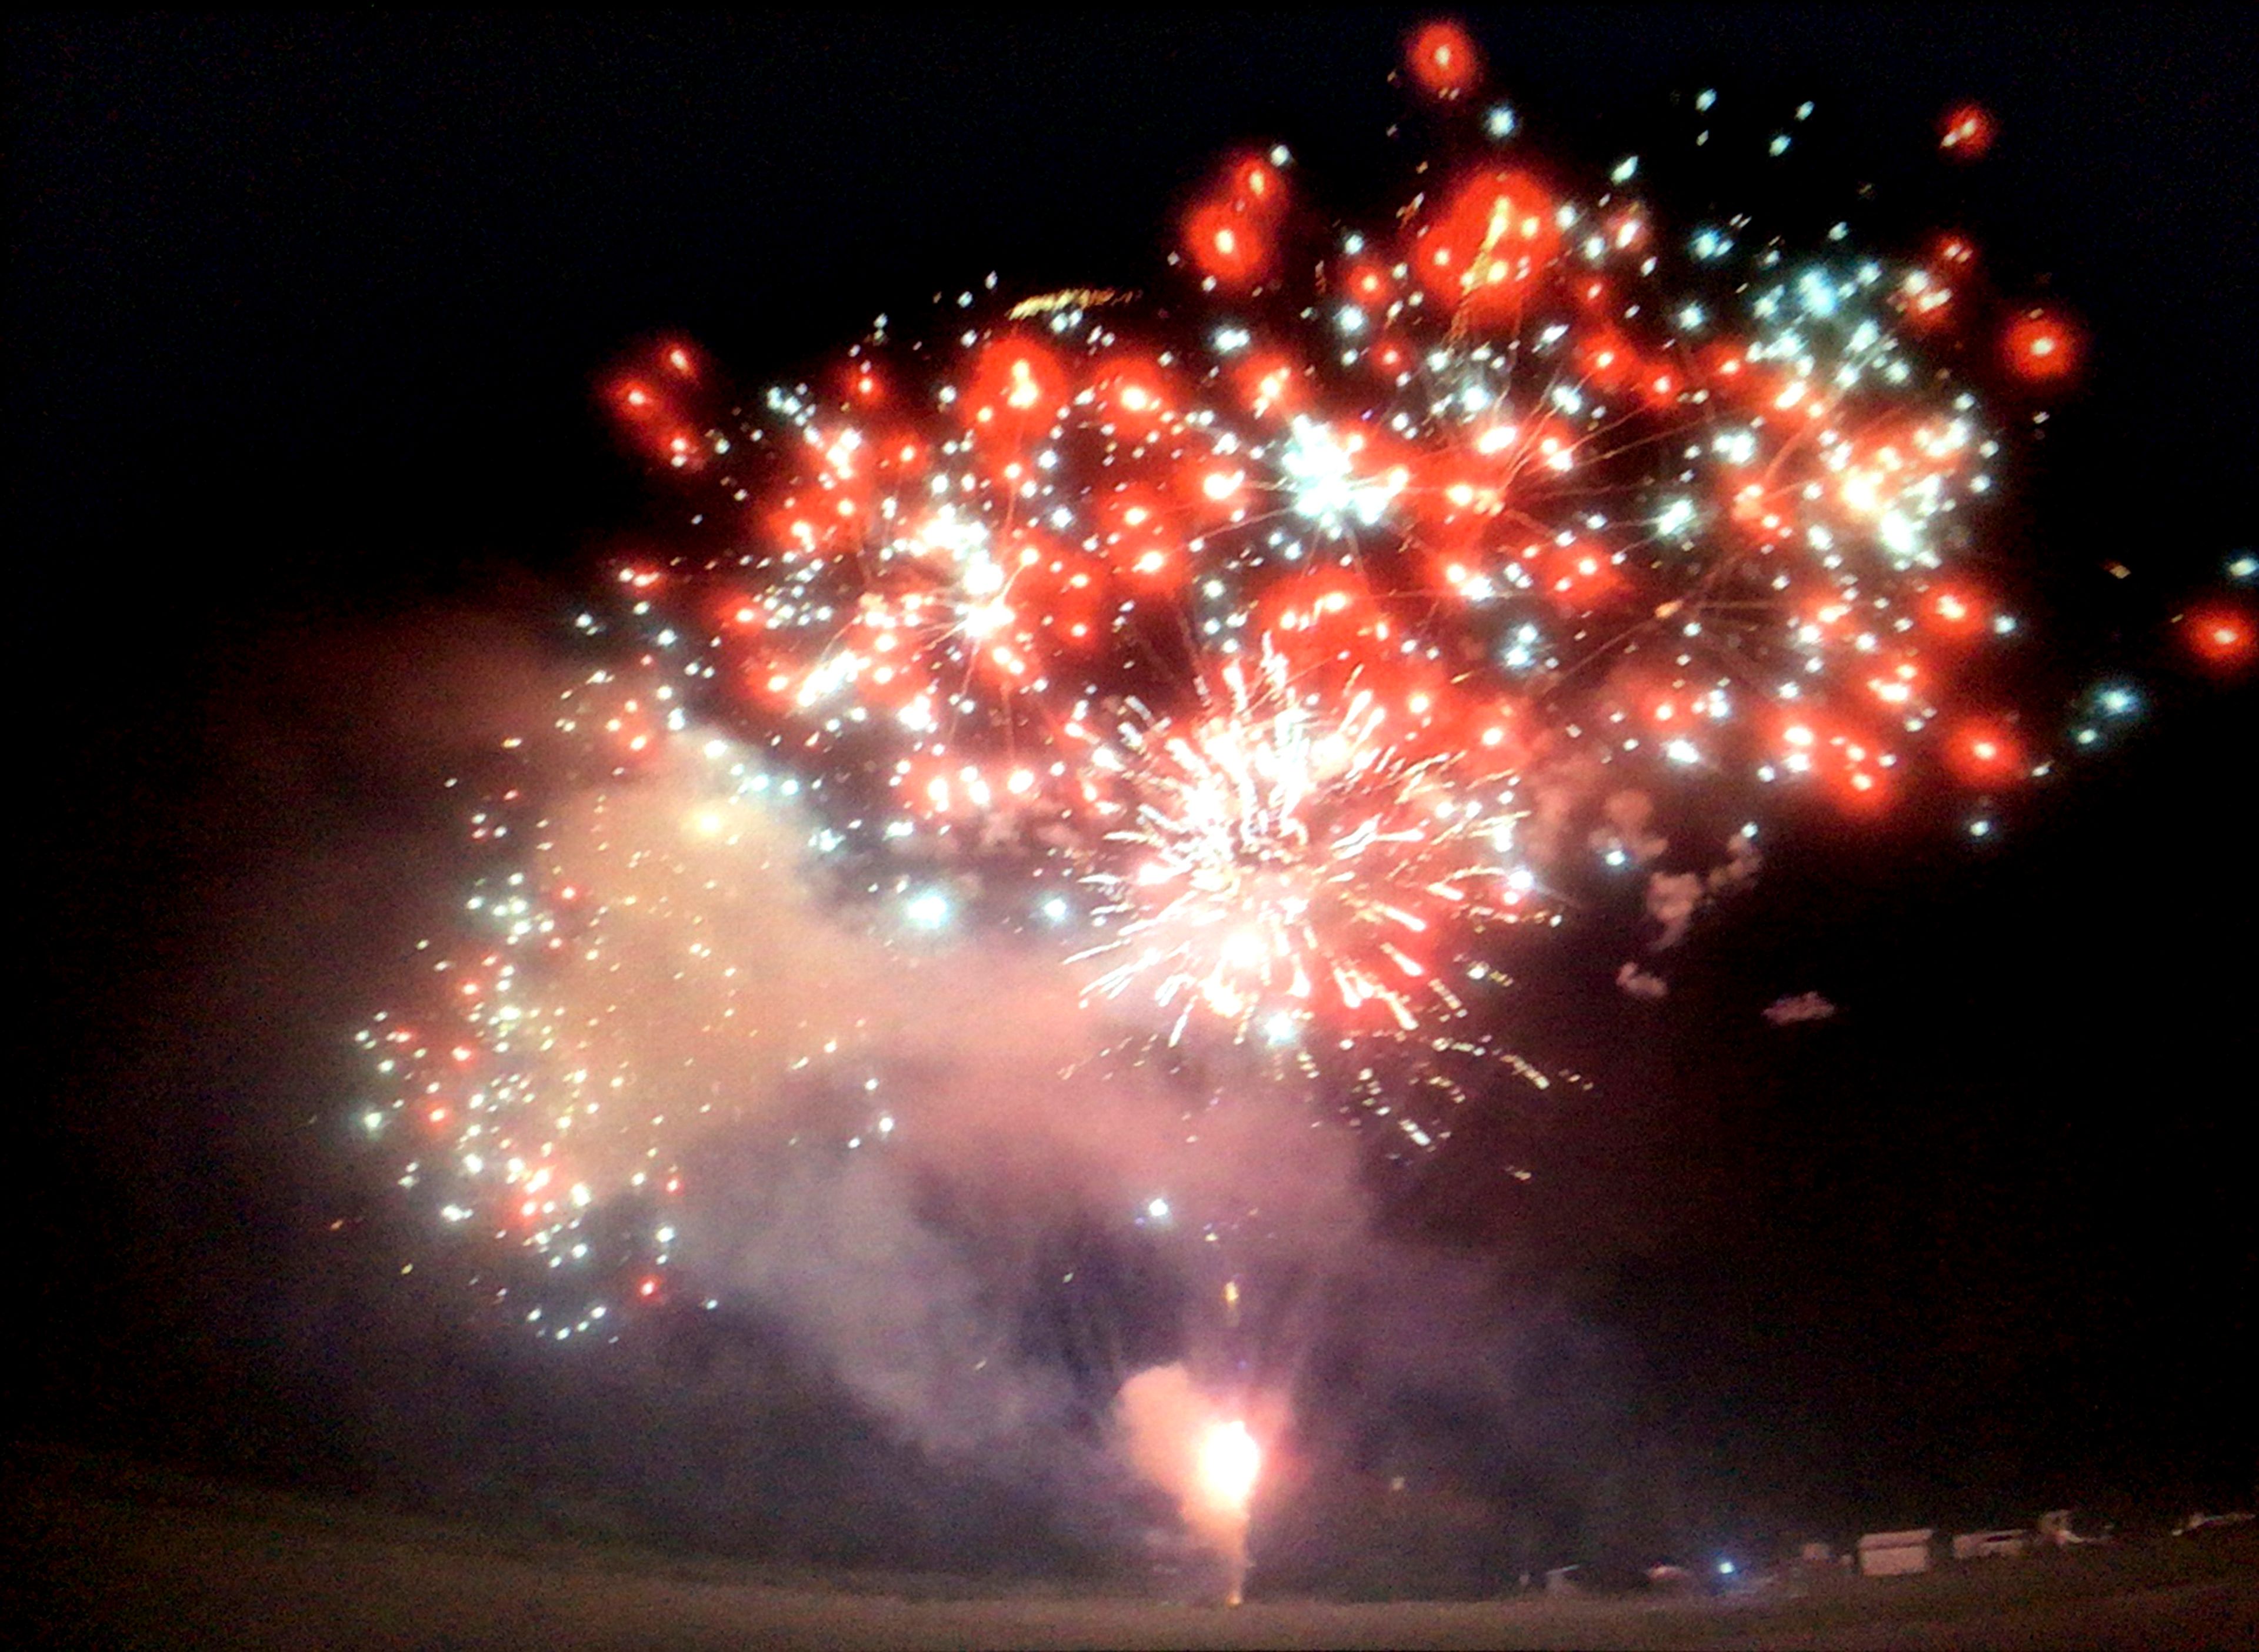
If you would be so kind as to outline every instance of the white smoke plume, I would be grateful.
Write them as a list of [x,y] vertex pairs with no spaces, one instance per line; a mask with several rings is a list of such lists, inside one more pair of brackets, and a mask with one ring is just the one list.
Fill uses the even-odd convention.
[[[984,922],[964,863],[937,854],[927,874],[877,887],[791,802],[732,791],[728,741],[688,728],[629,761],[546,727],[584,673],[507,623],[430,621],[304,644],[309,659],[246,667],[244,698],[269,680],[323,687],[230,702],[224,845],[256,842],[265,872],[240,893],[242,1048],[204,1052],[254,1073],[277,1065],[253,1040],[281,984],[319,986],[322,1032],[377,1005],[439,1016],[431,960],[490,951],[493,925],[455,933],[467,870],[526,868],[556,909],[556,943],[523,949],[517,993],[531,1027],[504,1065],[526,1080],[528,1138],[570,1116],[572,1164],[602,1201],[648,1164],[681,1165],[683,1186],[664,1214],[673,1255],[652,1320],[612,1307],[621,1343],[540,1349],[517,1296],[447,1295],[438,1269],[419,1265],[374,1301],[371,1371],[421,1350],[431,1324],[493,1326],[478,1369],[428,1406],[364,1384],[370,1428],[420,1450],[432,1474],[546,1485],[550,1457],[514,1467],[520,1436],[552,1441],[559,1484],[580,1463],[633,1506],[697,1534],[749,1520],[747,1542],[896,1543],[894,1552],[977,1556],[988,1539],[960,1511],[984,1509],[1003,1532],[1045,1522],[1118,1554],[1144,1519],[1127,1470],[1166,1487],[1194,1535],[1236,1572],[1248,1563],[1246,1509],[1194,1505],[1133,1442],[1156,1431],[1130,1419],[1206,1404],[1204,1428],[1242,1421],[1200,1387],[1208,1372],[1251,1360],[1258,1394],[1348,1390],[1296,1421],[1323,1446],[1248,1414],[1249,1439],[1279,1448],[1258,1499],[1267,1521],[1343,1492],[1329,1479],[1375,1419],[1417,1436],[1437,1373],[1505,1373],[1553,1339],[1579,1371],[1578,1403],[1618,1385],[1576,1325],[1502,1312],[1486,1272],[1377,1234],[1365,1141],[1328,1112],[1221,1057],[1206,1077],[1095,1054],[1109,1043],[1134,1052],[1138,1029],[1081,1004],[1056,951]],[[1514,1454],[1586,1485],[1590,1430],[1544,1433],[1553,1412],[1501,1374],[1467,1404],[1515,1433]],[[460,837],[499,765],[535,794],[474,852]],[[309,977],[307,938],[355,934],[366,910],[386,921],[365,951]],[[1627,1183],[1599,1243],[1651,1244],[1652,1216]],[[442,1200],[427,1151],[425,1187],[400,1201],[399,1232],[437,1229]],[[1611,819],[1641,853],[1662,852],[1643,799],[1621,798]],[[326,758],[364,783],[325,816]],[[911,902],[930,888],[966,917],[922,925]],[[390,1188],[403,1168],[384,1136],[362,1162]],[[1244,1292],[1245,1322],[1218,1311],[1230,1279]],[[1095,1277],[1126,1256],[1149,1283]],[[329,664],[346,647],[360,670],[340,682]],[[303,1105],[277,1086],[278,1120]],[[1133,1372],[1175,1359],[1174,1378]]]

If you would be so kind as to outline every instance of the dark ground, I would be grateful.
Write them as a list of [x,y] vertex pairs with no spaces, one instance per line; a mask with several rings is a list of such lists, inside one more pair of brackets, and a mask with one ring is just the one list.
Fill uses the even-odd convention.
[[119,1463],[50,1454],[17,1462],[11,1499],[26,1511],[35,1636],[47,1644],[128,1647],[673,1648],[750,1647],[1101,1647],[2175,1648],[2259,1646],[2259,1534],[2251,1530],[1947,1567],[1928,1577],[1871,1581],[1828,1575],[1740,1597],[1369,1602],[1257,1597],[1238,1611],[1131,1594],[1078,1594],[1036,1584],[1007,1591],[960,1579],[789,1570],[529,1534],[517,1536],[139,1470]]

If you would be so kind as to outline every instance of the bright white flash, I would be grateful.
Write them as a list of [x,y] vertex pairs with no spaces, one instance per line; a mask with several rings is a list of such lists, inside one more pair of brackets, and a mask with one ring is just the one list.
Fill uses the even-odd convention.
[[1199,1456],[1199,1478],[1202,1492],[1215,1506],[1235,1511],[1245,1509],[1260,1469],[1261,1450],[1243,1421],[1235,1420],[1211,1427],[1201,1441]]
[[1358,477],[1354,455],[1325,424],[1298,417],[1279,462],[1291,487],[1294,510],[1329,534],[1340,534],[1352,524],[1371,529],[1383,519],[1401,487],[1400,477]]

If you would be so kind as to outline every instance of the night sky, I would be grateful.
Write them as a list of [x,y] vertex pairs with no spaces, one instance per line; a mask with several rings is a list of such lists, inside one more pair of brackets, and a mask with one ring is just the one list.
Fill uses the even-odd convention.
[[[747,384],[789,378],[889,312],[916,328],[936,293],[974,285],[1149,284],[1187,196],[1233,144],[1285,140],[1326,198],[1370,210],[1416,158],[1393,68],[1409,13],[1136,21],[53,20],[9,25],[10,345],[26,1043],[16,1171],[34,1375],[11,1431],[258,1478],[458,1506],[616,1506],[626,1528],[691,1545],[1030,1566],[1080,1552],[1037,1492],[929,1473],[789,1348],[698,1348],[670,1330],[600,1374],[489,1342],[396,1283],[371,1164],[337,1125],[367,1079],[349,1039],[454,898],[459,812],[440,785],[523,700],[498,666],[563,625],[619,548],[658,545],[681,513],[613,440],[599,387],[654,338],[691,338]],[[1856,824],[1790,810],[1756,887],[1701,916],[1658,1003],[1615,990],[1631,928],[1596,911],[1521,965],[1521,1050],[1593,1081],[1531,1150],[1540,1175],[1508,1197],[1493,1172],[1506,1122],[1367,1182],[1379,1256],[1420,1257],[1526,1325],[1512,1428],[1458,1391],[1386,1384],[1336,1322],[1302,1358],[1305,1393],[1345,1395],[1308,1448],[1349,1484],[1398,1473],[1493,1506],[1543,1504],[1500,1566],[1928,1523],[2013,1524],[2068,1503],[2148,1519],[2249,1499],[2259,1461],[2248,1394],[2255,1247],[2246,1137],[2255,1046],[2243,838],[2253,776],[2253,688],[2195,665],[2171,623],[2250,547],[2258,352],[2253,31],[2220,14],[1734,10],[1477,14],[1468,19],[1537,147],[1605,161],[1702,86],[1767,110],[1814,100],[1814,210],[1871,182],[1885,221],[1973,233],[1999,276],[2070,306],[2093,339],[2090,367],[2020,454],[1991,559],[2035,632],[2016,678],[2037,741],[2102,677],[2142,685],[2139,725],[2013,801],[1981,844],[1950,801]],[[688,1494],[738,1380],[767,1444],[738,1446],[728,1499]],[[1935,158],[1939,111],[1972,96],[1999,117],[1994,153],[1958,170]],[[1832,1021],[1773,1028],[1763,1006],[1810,990],[1840,1007]],[[1117,1257],[1131,1340],[1168,1300]],[[644,1418],[641,1454],[570,1444],[624,1413]]]

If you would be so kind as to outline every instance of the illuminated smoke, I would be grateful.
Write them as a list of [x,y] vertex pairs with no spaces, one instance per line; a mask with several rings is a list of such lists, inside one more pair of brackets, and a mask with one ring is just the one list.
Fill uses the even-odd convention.
[[1838,1013],[1836,1006],[1816,991],[1785,996],[1767,1006],[1762,1013],[1765,1020],[1776,1027],[1830,1019]]
[[1173,1498],[1187,1529],[1221,1560],[1228,1574],[1228,1603],[1240,1603],[1250,1563],[1247,1536],[1251,1500],[1261,1467],[1262,1451],[1244,1418],[1200,1388],[1182,1364],[1171,1364],[1139,1371],[1122,1385],[1114,1413],[1126,1456],[1139,1473]]
[[1643,970],[1635,963],[1627,961],[1620,968],[1615,978],[1618,987],[1634,999],[1658,1000],[1669,994],[1668,982],[1657,975]]

